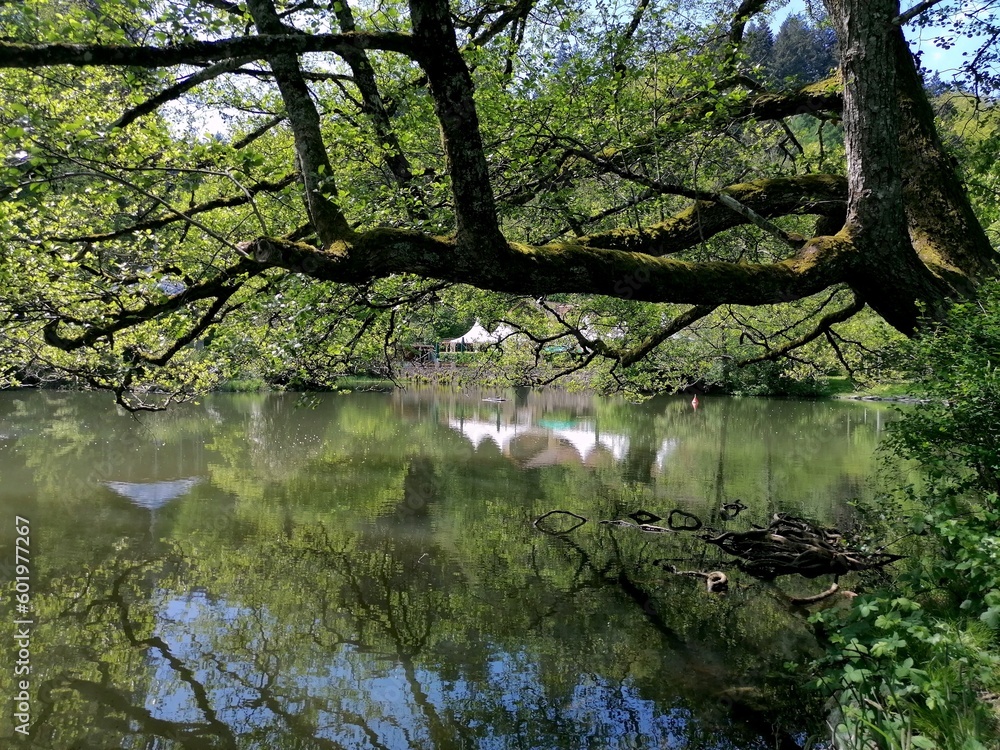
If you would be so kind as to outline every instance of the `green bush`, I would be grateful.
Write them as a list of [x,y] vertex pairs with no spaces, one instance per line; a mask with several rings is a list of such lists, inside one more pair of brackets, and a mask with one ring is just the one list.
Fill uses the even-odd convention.
[[798,377],[793,374],[789,363],[784,359],[776,361],[767,361],[741,366],[727,363],[714,376],[710,376],[714,386],[725,393],[738,396],[769,396],[814,398],[825,394],[826,382],[812,377]]
[[920,468],[920,482],[902,487],[867,512],[883,539],[902,539],[900,550],[909,556],[894,580],[857,599],[847,613],[830,611],[814,618],[820,631],[827,634],[827,655],[815,665],[823,671],[817,684],[836,693],[839,705],[836,745],[845,748],[940,748],[944,750],[983,750],[1000,745],[994,708],[981,699],[1000,688],[1000,518],[1000,381],[996,369],[1000,359],[1000,284],[987,284],[977,301],[955,304],[943,323],[901,349],[918,393],[928,400],[894,422],[885,447],[893,456],[915,462]]

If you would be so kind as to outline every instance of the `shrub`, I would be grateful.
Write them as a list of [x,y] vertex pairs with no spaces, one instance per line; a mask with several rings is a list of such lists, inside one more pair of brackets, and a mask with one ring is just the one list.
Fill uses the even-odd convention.
[[994,710],[980,698],[1000,686],[1000,661],[996,653],[1000,629],[1000,380],[1000,284],[990,283],[976,301],[954,304],[945,321],[901,349],[916,386],[926,402],[904,413],[893,425],[884,448],[896,457],[918,463],[921,481],[901,487],[882,500],[886,507],[869,509],[869,517],[880,516],[879,532],[886,538],[901,538],[909,559],[891,584],[859,597],[847,614],[830,611],[814,618],[821,631],[827,633],[827,654],[816,666],[824,673],[817,684],[836,693],[840,706],[834,745],[845,748],[929,748],[975,750],[999,746]]

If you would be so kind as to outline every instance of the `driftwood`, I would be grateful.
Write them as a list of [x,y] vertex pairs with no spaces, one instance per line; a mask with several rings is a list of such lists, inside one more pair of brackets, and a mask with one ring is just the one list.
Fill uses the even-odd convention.
[[702,571],[677,570],[675,566],[669,564],[662,560],[657,560],[653,562],[666,571],[677,575],[702,578],[706,580],[706,588],[709,593],[723,593],[728,591],[729,584],[728,577],[721,571],[702,572]]
[[878,568],[902,558],[902,556],[885,553],[867,553],[845,547],[840,533],[818,528],[805,520],[784,514],[776,514],[768,527],[752,529],[744,532],[727,532],[714,537],[701,537],[707,542],[738,558],[737,567],[750,575],[765,580],[771,580],[782,575],[799,574],[806,578],[814,578],[824,575],[842,575],[850,572]]
[[727,521],[735,519],[742,511],[747,509],[747,506],[740,500],[736,500],[722,505],[719,511],[719,515],[722,520]]
[[[788,597],[789,603],[796,606],[805,606],[821,602],[841,591],[838,583],[834,582],[827,590],[819,594],[803,597]],[[848,598],[852,598],[856,596],[855,592],[845,591],[841,594]]]

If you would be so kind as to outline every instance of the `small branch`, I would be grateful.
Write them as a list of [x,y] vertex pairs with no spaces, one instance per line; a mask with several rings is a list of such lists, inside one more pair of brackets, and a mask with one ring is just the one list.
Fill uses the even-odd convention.
[[804,239],[800,237],[795,237],[789,234],[762,216],[724,192],[720,192],[716,196],[717,201],[744,218],[759,228],[777,238],[793,250],[798,250],[804,243]]
[[117,121],[112,124],[112,128],[124,128],[142,116],[151,113],[164,104],[178,98],[188,91],[200,84],[229,72],[254,59],[254,57],[239,57],[210,66],[170,87],[121,115]]
[[[169,211],[190,224],[199,228],[209,236],[215,239],[227,247],[236,250],[236,246],[231,242],[191,216],[187,213],[176,208],[164,199],[109,171],[90,165],[90,169],[99,174],[130,189],[135,191],[163,206]],[[83,167],[89,166],[75,158],[66,155],[66,160]]]
[[833,325],[846,321],[862,310],[866,303],[855,295],[852,302],[848,305],[823,317],[812,331],[784,345],[765,354],[740,361],[737,366],[744,366],[766,361],[773,361],[806,344],[825,334]]
[[[165,364],[181,349],[197,339],[212,325],[217,321],[217,316],[230,298],[239,289],[239,285],[224,288],[204,316],[185,334],[177,339],[164,353],[157,357],[151,357],[136,351],[135,358],[152,365],[161,366]],[[226,313],[231,312],[236,306],[226,311]]]
[[538,384],[542,386],[549,385],[559,379],[585,368],[597,357],[597,351],[593,351],[575,366],[560,371]]
[[285,176],[277,182],[261,182],[247,188],[240,187],[244,192],[243,196],[216,199],[190,208],[183,215],[176,212],[172,215],[135,224],[125,228],[108,233],[72,236],[67,237],[59,236],[48,237],[49,242],[74,243],[83,242],[87,243],[108,241],[144,230],[160,228],[174,222],[185,220],[191,216],[222,208],[228,208],[246,204],[256,195],[263,192],[277,192],[292,184],[298,178],[298,173],[294,172]]
[[940,0],[925,0],[907,11],[899,15],[892,19],[891,24],[899,26],[904,25],[918,15],[942,1]]
[[620,352],[619,360],[623,366],[628,366],[640,360],[650,353],[665,340],[688,327],[698,320],[706,316],[716,309],[717,305],[697,305],[678,316],[663,328],[650,336],[639,345],[630,350]]
[[258,127],[232,144],[232,147],[236,150],[240,150],[256,140],[278,125],[286,119],[284,116],[276,116],[267,120]]
[[[49,345],[67,352],[92,345],[100,339],[125,329],[135,326],[186,306],[195,301],[215,297],[226,293],[233,281],[245,274],[255,275],[262,270],[258,263],[249,259],[244,259],[219,273],[217,277],[204,283],[192,286],[180,293],[162,302],[148,304],[136,310],[125,310],[118,314],[112,322],[102,326],[89,326],[81,336],[71,338],[60,335],[57,329],[62,320],[57,318],[47,323],[43,330],[45,342]],[[82,322],[73,321],[79,325],[86,325]]]

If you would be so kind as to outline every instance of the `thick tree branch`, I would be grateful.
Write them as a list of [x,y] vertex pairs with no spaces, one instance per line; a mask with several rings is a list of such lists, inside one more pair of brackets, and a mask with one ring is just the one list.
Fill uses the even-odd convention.
[[119,65],[144,68],[159,68],[204,63],[235,58],[263,59],[276,54],[296,55],[311,52],[333,52],[341,55],[357,49],[377,49],[396,52],[410,57],[414,55],[413,37],[397,32],[355,32],[348,34],[315,34],[289,33],[283,32],[231,38],[214,41],[190,42],[162,47],[91,44],[28,44],[12,42],[0,42],[0,68],[42,68],[60,65],[83,67]]
[[638,0],[631,19],[628,26],[622,35],[621,40],[622,45],[632,40],[636,32],[649,5],[649,0]]
[[454,198],[457,235],[459,244],[476,243],[481,254],[480,263],[501,248],[504,242],[499,226],[474,96],[474,85],[468,69],[459,51],[448,0],[411,0],[411,19],[418,48],[418,61],[427,75],[437,117],[440,122]]
[[[644,253],[657,256],[675,253],[693,246],[725,230],[750,222],[749,218],[715,201],[697,201],[689,208],[655,225],[640,229],[619,229],[594,234],[574,240],[578,245]],[[721,191],[755,213],[767,219],[794,214],[812,214],[834,217],[843,216],[847,193],[846,178],[832,175],[800,175],[792,177],[763,179],[730,186]]]
[[526,17],[538,0],[518,0],[506,10],[484,30],[471,40],[471,46],[483,46],[505,30],[509,26],[513,23]]
[[[327,153],[320,126],[320,118],[301,73],[298,58],[293,54],[279,53],[269,57],[268,62],[274,73],[285,107],[286,114],[292,129],[304,187],[306,203],[312,223],[322,244],[326,246],[339,239],[349,236],[352,231],[343,213],[334,201],[337,191],[333,178],[333,168]],[[275,10],[272,0],[247,0],[247,7],[260,31],[269,34],[279,34],[286,30]]]
[[734,120],[751,119],[759,121],[779,119],[802,114],[820,116],[826,113],[840,113],[843,108],[843,96],[842,85],[839,74],[820,81],[797,89],[771,93],[759,93],[749,99],[745,105],[734,113]]
[[[391,124],[384,100],[379,90],[373,66],[364,50],[353,50],[342,56],[350,67],[354,82],[361,94],[364,110],[370,119],[383,152],[385,163],[399,187],[411,189],[414,205],[419,206],[421,197],[419,192],[412,190],[413,176],[409,161]],[[353,32],[357,30],[352,11],[346,0],[339,0],[333,4],[334,11],[343,32]],[[418,207],[410,211],[410,219],[419,220],[428,218],[426,211]]]
[[733,17],[730,30],[729,40],[732,45],[737,46],[742,43],[746,25],[754,15],[761,11],[768,0],[743,0]]
[[951,156],[945,149],[937,132],[933,110],[924,92],[923,83],[901,31],[895,28],[892,33],[897,72],[899,111],[901,115],[900,138],[902,189],[910,240],[921,261],[957,293],[968,293],[980,279],[995,276],[1000,268],[1000,260],[976,216]]
[[512,242],[495,259],[484,258],[477,247],[467,247],[450,238],[436,237],[408,230],[376,229],[322,251],[308,245],[264,237],[248,245],[243,251],[263,265],[280,267],[326,281],[358,283],[402,272],[504,292],[537,296],[566,292],[588,293],[619,297],[627,284],[630,298],[642,301],[715,305],[728,303],[753,305],[785,302],[808,296],[844,280],[853,263],[853,247],[846,236],[818,237],[807,242],[797,254],[771,264],[736,264],[724,262],[689,262],[565,243],[536,247]]
[[[861,261],[850,284],[875,311],[899,330],[910,335],[915,330],[920,313],[915,300],[923,300],[938,308],[947,292],[946,284],[934,276],[918,256],[910,240],[903,190],[902,128],[899,97],[900,76],[907,76],[897,57],[897,44],[903,38],[900,29],[888,23],[898,11],[898,0],[825,0],[838,35],[843,78],[851,83],[845,87],[844,106],[845,147],[850,185],[845,229],[856,245]],[[891,277],[897,293],[886,295],[885,282]]]

